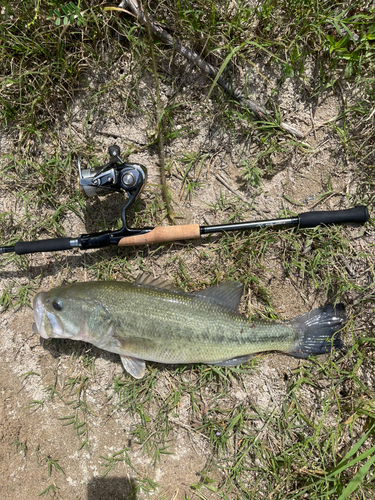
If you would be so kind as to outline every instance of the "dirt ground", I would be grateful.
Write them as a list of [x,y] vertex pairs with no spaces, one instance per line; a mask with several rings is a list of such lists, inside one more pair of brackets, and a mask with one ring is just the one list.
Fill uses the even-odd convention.
[[[208,436],[195,431],[189,396],[182,397],[177,414],[170,417],[169,449],[154,465],[144,446],[133,441],[131,431],[140,418],[117,406],[112,384],[115,377],[125,377],[118,356],[85,345],[78,347],[68,341],[46,343],[32,332],[33,312],[31,307],[5,309],[0,316],[0,499],[5,500],[32,500],[52,485],[45,497],[72,500],[126,499],[137,481],[149,478],[159,487],[140,489],[133,498],[164,498],[169,499],[198,498],[190,486],[200,481],[200,474],[212,460]],[[288,146],[288,153],[276,153],[270,158],[269,173],[260,186],[245,186],[242,177],[243,160],[255,160],[259,151],[254,125],[245,120],[233,122],[232,127],[217,118],[218,102],[203,99],[210,86],[205,78],[177,56],[173,64],[182,68],[178,78],[180,106],[174,114],[174,128],[187,132],[166,144],[165,152],[170,172],[168,179],[178,223],[214,224],[222,222],[223,213],[213,208],[219,199],[229,200],[228,211],[240,209],[243,220],[273,219],[285,209],[295,212],[349,208],[361,197],[355,164],[348,158],[337,136],[327,123],[338,115],[344,100],[355,103],[361,90],[346,86],[340,92],[330,89],[312,98],[297,78],[288,78],[277,89],[276,101],[287,122],[305,132],[306,151]],[[98,98],[93,111],[86,99],[91,91],[99,89],[104,76],[99,73],[89,77],[89,88],[70,104],[70,112],[63,115],[55,132],[61,144],[81,144],[89,139],[100,162],[107,159],[107,147],[115,143],[125,152],[130,143],[142,149],[151,132],[148,114],[133,111],[124,113],[121,92]],[[82,281],[100,278],[100,264],[107,254],[101,250],[88,252],[70,251],[53,254],[35,254],[23,258],[18,265],[1,257],[0,294],[33,283],[34,293],[73,279]],[[278,413],[286,394],[288,377],[301,361],[281,355],[273,354],[262,357],[253,373],[245,375],[231,394],[234,403]],[[290,319],[333,298],[306,286],[300,276],[285,274],[283,264],[270,248],[260,278],[269,292],[274,309],[282,318]],[[190,275],[202,284],[213,260],[215,269],[220,269],[220,255],[211,252],[219,237],[214,237],[209,244],[205,241],[191,243],[187,252],[183,242],[142,250],[142,264],[156,276],[162,276],[173,281],[180,260]],[[80,449],[81,439],[64,418],[74,413],[66,398],[50,397],[52,385],[59,392],[71,376],[86,374],[91,378],[85,396],[92,412],[87,416],[88,446]],[[113,201],[89,200],[87,213],[68,213],[62,223],[67,234],[72,236],[98,229],[97,218],[104,227],[115,217],[119,207],[117,198]],[[268,78],[267,82],[250,66],[242,68],[241,80],[260,103],[265,103],[279,79],[278,70],[263,60],[254,61],[260,73]],[[148,148],[129,156],[128,161],[140,163],[148,167],[148,184],[142,195],[142,207],[149,206],[160,191],[159,162],[156,150]],[[184,153],[198,153],[204,156],[200,182],[192,197],[181,196],[183,166],[179,160]],[[14,222],[25,215],[25,204],[9,189],[0,188],[0,212],[12,211]],[[135,253],[124,249],[121,264],[116,261],[111,272],[113,278],[122,278],[125,271],[133,280],[140,270]],[[374,232],[369,228],[353,225],[344,229],[354,248],[368,248],[375,243]],[[160,396],[175,381],[172,370],[157,367],[157,391]],[[256,314],[264,308],[260,298],[247,288],[241,310]],[[147,109],[149,92],[154,92],[153,79],[146,75],[138,83],[141,109]],[[57,144],[45,136],[33,154],[37,161],[52,155]],[[104,477],[106,458],[125,447],[131,459],[121,461]],[[129,55],[120,60],[113,70],[113,78],[127,72],[132,62]],[[13,151],[15,136],[2,132],[1,148],[4,155]],[[342,272],[348,274],[354,267],[360,282],[362,262],[349,262],[342,256]],[[167,103],[175,89],[163,82],[161,89],[162,103]],[[361,297],[352,290],[345,298],[349,304],[356,304]],[[81,361],[87,353],[94,359],[94,372]],[[188,368],[183,375],[193,382],[195,374]],[[36,212],[31,215],[34,223],[44,216]],[[206,498],[218,498],[218,493],[206,491]],[[312,67],[306,81],[316,76]],[[124,92],[128,84],[125,77],[121,87]],[[220,471],[216,469],[216,480],[220,483]],[[207,259],[202,262],[202,249]],[[323,194],[323,202],[316,205]]]

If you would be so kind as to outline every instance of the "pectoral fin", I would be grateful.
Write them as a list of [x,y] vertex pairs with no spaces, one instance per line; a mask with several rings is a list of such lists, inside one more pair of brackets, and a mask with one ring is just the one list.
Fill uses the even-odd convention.
[[122,355],[121,358],[122,363],[126,371],[135,378],[140,379],[144,377],[146,365],[144,360],[139,359],[129,356]]
[[253,355],[251,354],[249,355],[239,356],[237,357],[228,359],[220,362],[206,363],[206,364],[225,367],[230,367],[239,365],[244,363],[251,359]]

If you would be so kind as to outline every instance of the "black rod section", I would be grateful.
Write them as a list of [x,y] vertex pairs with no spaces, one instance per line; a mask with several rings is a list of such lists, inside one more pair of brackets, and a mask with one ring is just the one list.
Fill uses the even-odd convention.
[[8,246],[4,247],[0,247],[0,254],[3,253],[8,253],[15,252],[15,247],[13,246]]
[[17,242],[14,247],[14,251],[19,255],[31,253],[43,252],[54,251],[58,251],[70,249],[76,246],[77,239],[68,238],[67,236],[62,238],[58,238],[43,240],[21,242]]
[[369,217],[369,213],[366,206],[358,206],[351,209],[332,211],[313,211],[300,214],[296,217],[258,221],[218,225],[212,226],[200,226],[201,235],[212,233],[239,230],[239,231],[262,228],[272,226],[298,226],[301,228],[312,228],[321,225],[344,223],[364,223],[368,221]]
[[209,226],[200,226],[201,235],[212,233],[221,232],[235,231],[236,230],[241,231],[253,229],[257,229],[265,227],[274,226],[295,225],[299,225],[299,217],[292,217],[294,218],[276,219],[268,220],[237,223],[219,225]]

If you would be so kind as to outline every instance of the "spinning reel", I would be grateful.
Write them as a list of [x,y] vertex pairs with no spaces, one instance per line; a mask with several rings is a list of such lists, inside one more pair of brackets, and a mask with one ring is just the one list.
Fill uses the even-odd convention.
[[79,187],[81,191],[85,196],[90,197],[109,194],[113,192],[126,192],[128,199],[122,210],[121,216],[123,227],[117,233],[123,235],[129,234],[132,230],[127,227],[126,214],[127,210],[133,205],[137,197],[141,192],[147,179],[147,168],[139,164],[128,164],[122,161],[120,157],[120,148],[116,145],[108,147],[108,152],[111,158],[109,162],[105,166],[94,169],[95,168],[81,169],[80,155],[78,158],[78,177]]
[[147,169],[143,165],[132,163],[125,163],[120,157],[120,148],[116,145],[108,147],[108,152],[110,156],[110,161],[104,166],[97,168],[91,168],[82,169],[81,164],[80,157],[78,157],[78,177],[79,187],[82,193],[87,197],[91,197],[109,194],[115,192],[121,193],[125,191],[128,197],[127,201],[122,209],[121,216],[123,226],[120,230],[112,232],[107,232],[84,235],[79,236],[79,248],[87,248],[100,247],[104,244],[117,244],[118,238],[140,233],[140,229],[132,229],[127,227],[126,215],[127,211],[134,203],[137,197],[141,192],[147,179]]
[[120,148],[116,145],[109,147],[108,152],[111,158],[108,164],[102,167],[83,169],[81,167],[80,157],[77,159],[79,176],[78,178],[80,190],[85,196],[90,197],[108,194],[112,192],[120,192],[124,191],[129,195],[129,200],[126,208],[132,204],[142,189],[147,178],[147,168],[138,164],[128,164],[122,161],[120,157]]

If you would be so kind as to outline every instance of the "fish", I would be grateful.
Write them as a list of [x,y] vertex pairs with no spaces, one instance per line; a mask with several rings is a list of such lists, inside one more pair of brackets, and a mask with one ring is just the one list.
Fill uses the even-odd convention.
[[54,338],[80,340],[110,352],[119,354],[125,370],[136,379],[140,379],[145,375],[146,361],[168,364],[192,364],[199,363],[229,367],[247,362],[255,353],[277,351],[301,358],[326,353],[343,347],[338,333],[346,321],[344,304],[330,304],[322,306],[289,321],[280,321],[249,319],[238,311],[244,288],[241,283],[229,281],[191,293],[184,292],[162,278],[155,278],[147,273],[141,273],[134,283],[115,281],[77,282],[60,286],[36,295],[33,302],[35,322],[32,329],[44,339]]

